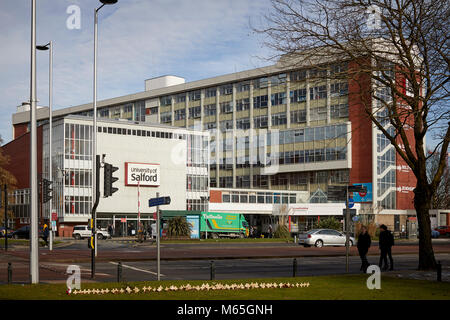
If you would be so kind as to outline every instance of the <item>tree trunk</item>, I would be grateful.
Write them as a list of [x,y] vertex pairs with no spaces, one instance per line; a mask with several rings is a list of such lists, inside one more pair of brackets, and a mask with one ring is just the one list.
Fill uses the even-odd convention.
[[431,203],[432,199],[432,194],[429,189],[429,187],[418,183],[414,191],[415,194],[414,199],[414,204],[416,211],[418,221],[419,233],[419,270],[431,270],[436,268],[436,262],[432,245],[431,236],[431,223],[429,213]]

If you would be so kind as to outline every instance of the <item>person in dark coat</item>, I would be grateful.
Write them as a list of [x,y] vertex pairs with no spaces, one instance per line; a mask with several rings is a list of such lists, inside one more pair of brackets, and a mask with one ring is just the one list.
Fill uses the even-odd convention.
[[108,234],[109,232],[111,239],[113,236],[113,228],[111,224],[109,224],[108,229]]
[[371,245],[371,238],[365,226],[362,226],[361,231],[358,236],[357,245],[358,250],[361,261],[362,262],[360,270],[366,273],[369,263],[367,259],[367,254],[369,249]]
[[45,243],[44,246],[48,246],[49,229],[47,225],[48,224],[44,224],[42,237]]
[[[387,256],[389,256],[390,263],[389,266],[389,270],[393,270],[393,260],[391,252],[391,249],[394,244],[394,239],[393,235],[390,230],[388,230],[386,226],[384,224],[380,226],[379,245],[379,247],[381,252],[379,261],[379,265],[380,269],[386,270],[388,269]],[[383,264],[384,261],[384,268],[382,268]]]

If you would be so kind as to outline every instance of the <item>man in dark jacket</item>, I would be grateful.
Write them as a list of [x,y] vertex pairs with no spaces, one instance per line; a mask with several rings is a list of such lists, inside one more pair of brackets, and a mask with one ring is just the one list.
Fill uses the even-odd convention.
[[357,246],[358,250],[361,260],[362,264],[360,270],[366,273],[369,263],[367,259],[367,254],[371,244],[371,238],[367,231],[367,228],[364,226],[362,226],[360,234],[358,236]]
[[390,264],[389,270],[393,270],[393,260],[391,252],[391,248],[394,244],[394,238],[391,232],[392,231],[387,230],[387,228],[384,224],[380,226],[379,245],[379,246],[381,253],[379,262],[379,266],[381,269],[384,261],[384,266],[383,270],[388,270],[387,255],[389,256]]

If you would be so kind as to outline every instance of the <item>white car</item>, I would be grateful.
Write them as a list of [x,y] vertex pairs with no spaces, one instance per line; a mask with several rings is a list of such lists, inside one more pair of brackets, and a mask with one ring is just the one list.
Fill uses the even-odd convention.
[[[317,247],[330,246],[346,246],[346,235],[336,230],[330,229],[313,229],[304,234],[300,234],[299,237],[298,244],[306,247],[313,245]],[[352,236],[349,239],[349,246],[355,245],[355,240]]]
[[[72,235],[75,239],[79,240],[83,238],[87,238],[91,237],[92,233],[91,229],[86,225],[76,225],[78,226],[74,226],[73,234]],[[107,230],[101,229],[97,229],[97,239],[106,239],[111,238],[111,236]]]

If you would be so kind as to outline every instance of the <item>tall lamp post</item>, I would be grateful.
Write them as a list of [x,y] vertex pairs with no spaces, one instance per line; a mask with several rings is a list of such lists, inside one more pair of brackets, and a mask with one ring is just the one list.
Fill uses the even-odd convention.
[[117,0],[99,0],[102,4],[100,7],[94,10],[94,70],[93,93],[93,141],[92,164],[92,175],[93,179],[92,188],[92,199],[93,207],[92,214],[93,224],[92,235],[94,236],[95,246],[95,257],[97,254],[97,247],[96,224],[96,214],[94,206],[94,203],[98,193],[96,189],[94,181],[97,174],[96,166],[97,144],[97,52],[98,44],[97,46],[98,30],[98,11],[105,5],[111,5],[117,3]]
[[30,91],[30,187],[31,191],[30,208],[30,280],[31,284],[35,284],[39,283],[39,270],[38,225],[38,197],[37,164],[37,134],[36,111],[36,38],[36,0],[31,0],[31,46]]
[[[52,90],[53,84],[52,80],[53,70],[53,55],[52,40],[49,43],[43,46],[36,46],[36,49],[43,51],[49,50],[49,181],[53,181],[52,172]],[[49,203],[49,218],[50,224],[49,222],[50,237],[49,250],[52,251],[53,247],[53,234],[52,221],[53,201],[51,196]]]

